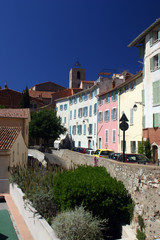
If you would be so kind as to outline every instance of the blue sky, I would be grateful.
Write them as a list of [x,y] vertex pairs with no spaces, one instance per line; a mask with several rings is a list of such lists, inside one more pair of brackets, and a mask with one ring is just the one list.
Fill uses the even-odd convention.
[[86,68],[86,76],[87,80],[96,80],[99,72],[103,69],[116,69],[117,72],[127,70],[134,74],[140,70],[142,66],[139,62],[139,52],[135,47],[128,48],[127,45],[158,18],[160,17],[160,0],[133,0],[135,1],[127,0],[0,0],[0,85],[3,89],[6,82],[8,87],[21,92],[26,86],[31,87],[35,84],[48,81],[52,81],[65,87],[68,87],[69,71],[74,65],[78,57],[82,68]]

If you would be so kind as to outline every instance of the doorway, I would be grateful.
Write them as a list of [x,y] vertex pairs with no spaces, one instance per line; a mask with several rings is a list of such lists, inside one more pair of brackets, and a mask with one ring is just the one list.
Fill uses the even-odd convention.
[[158,148],[155,144],[153,147],[152,145],[153,157],[153,163],[158,165]]

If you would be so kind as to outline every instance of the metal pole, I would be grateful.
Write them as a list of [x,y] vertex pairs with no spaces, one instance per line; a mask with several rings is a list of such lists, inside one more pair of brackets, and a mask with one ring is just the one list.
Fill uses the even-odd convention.
[[125,131],[123,129],[123,162],[125,162]]

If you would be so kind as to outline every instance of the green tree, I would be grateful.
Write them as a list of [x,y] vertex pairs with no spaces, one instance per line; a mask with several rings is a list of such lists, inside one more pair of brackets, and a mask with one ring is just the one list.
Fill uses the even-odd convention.
[[4,109],[5,107],[6,106],[0,105],[0,109]]
[[55,141],[60,135],[61,134],[62,134],[67,130],[61,125],[61,121],[59,116],[58,118],[56,115],[56,112],[53,110],[45,110],[45,109],[43,110],[38,112],[34,112],[30,123],[29,130],[30,137],[35,138],[42,138],[44,142],[46,144],[51,140]]
[[30,99],[27,85],[24,91],[23,89],[22,97],[20,103],[20,107],[23,108],[30,108]]

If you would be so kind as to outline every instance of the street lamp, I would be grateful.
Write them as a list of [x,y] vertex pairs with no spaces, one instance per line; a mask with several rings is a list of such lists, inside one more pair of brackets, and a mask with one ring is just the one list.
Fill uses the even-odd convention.
[[135,102],[134,106],[133,107],[134,111],[136,111],[138,107],[137,104],[139,104],[143,106],[144,104],[141,102]]

